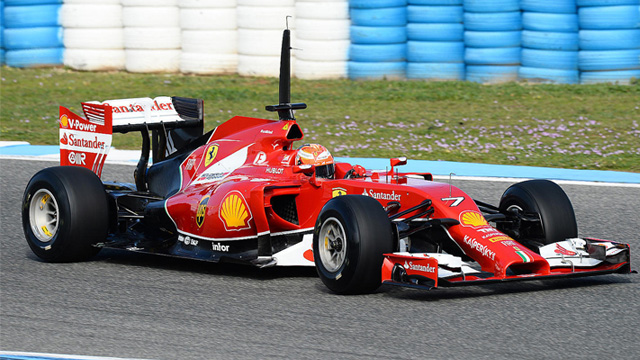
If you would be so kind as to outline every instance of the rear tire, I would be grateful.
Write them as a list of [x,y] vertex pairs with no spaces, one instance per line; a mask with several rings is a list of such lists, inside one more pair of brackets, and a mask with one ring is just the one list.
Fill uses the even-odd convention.
[[315,265],[322,282],[332,291],[339,294],[357,294],[374,292],[381,284],[381,269],[383,261],[383,254],[393,252],[393,234],[391,222],[379,202],[372,198],[359,195],[346,195],[334,198],[327,202],[321,211],[315,226],[313,242],[313,249]]
[[544,245],[564,240],[568,238],[574,238],[578,236],[577,225],[572,204],[563,189],[553,182],[546,180],[531,180],[512,185],[503,193],[499,207],[502,212],[507,212],[511,209],[516,209],[522,213],[538,214],[541,222],[529,222],[523,221],[518,229],[511,229],[506,225],[498,223],[498,229],[512,236],[517,240],[523,240]]
[[22,218],[23,228],[27,242],[34,253],[41,259],[51,262],[65,262],[86,260],[97,254],[101,250],[94,245],[105,241],[108,229],[108,203],[102,182],[94,173],[85,168],[64,166],[44,169],[35,174],[27,185],[22,202]]

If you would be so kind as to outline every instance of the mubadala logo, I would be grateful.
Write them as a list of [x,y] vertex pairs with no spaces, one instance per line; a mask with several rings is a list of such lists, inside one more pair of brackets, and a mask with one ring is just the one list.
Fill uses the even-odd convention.
[[430,265],[425,266],[420,264],[414,264],[411,262],[406,262],[405,260],[404,268],[416,271],[424,272],[429,273],[435,273],[436,268]]
[[364,189],[364,191],[362,195],[371,197],[378,200],[400,201],[401,199],[401,195],[399,194],[395,194],[395,190],[390,193],[378,192],[373,191],[375,190],[370,190]]
[[216,251],[225,252],[229,252],[230,245],[224,245],[219,242],[217,243],[212,243],[212,250]]

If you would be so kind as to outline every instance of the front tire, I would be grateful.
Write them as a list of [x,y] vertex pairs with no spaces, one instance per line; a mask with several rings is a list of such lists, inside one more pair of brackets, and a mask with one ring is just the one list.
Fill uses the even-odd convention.
[[522,240],[533,245],[544,245],[564,240],[568,238],[574,238],[578,236],[577,224],[572,204],[566,194],[559,185],[548,180],[530,180],[510,186],[502,196],[499,207],[501,212],[506,213],[515,210],[522,214],[538,215],[540,222],[534,222],[522,221],[519,227],[515,229],[499,222],[497,228],[518,240]]
[[313,241],[313,249],[315,265],[322,282],[332,291],[339,294],[357,294],[374,292],[381,284],[381,271],[383,260],[383,254],[393,252],[393,236],[392,225],[386,213],[378,201],[369,197],[358,195],[347,195],[336,197],[327,202],[321,211],[315,226]]
[[100,248],[94,246],[106,239],[108,228],[108,203],[102,182],[94,173],[85,168],[65,166],[43,169],[34,175],[26,187],[22,204],[22,222],[26,240],[33,252],[41,259],[51,262],[81,261],[91,258],[99,252]]

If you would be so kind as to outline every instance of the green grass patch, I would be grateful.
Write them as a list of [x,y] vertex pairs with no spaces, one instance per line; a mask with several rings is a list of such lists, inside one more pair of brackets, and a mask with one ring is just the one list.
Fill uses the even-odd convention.
[[[364,157],[384,157],[406,156],[412,159],[440,160],[585,169],[601,169],[640,172],[640,84],[625,86],[605,84],[589,85],[534,85],[515,83],[488,86],[465,82],[382,81],[353,81],[343,80],[309,81],[292,79],[292,102],[307,102],[308,109],[295,113],[305,134],[305,141],[324,144],[337,156]],[[123,72],[96,73],[78,72],[60,68],[18,69],[2,67],[0,90],[0,140],[28,141],[33,144],[58,144],[58,106],[65,106],[81,114],[80,102],[84,101],[168,95],[203,98],[205,102],[205,128],[210,129],[236,115],[275,119],[278,115],[264,111],[264,106],[277,103],[278,79],[231,76],[192,76],[173,74],[131,74]],[[114,136],[113,145],[121,149],[139,149],[139,134]]]

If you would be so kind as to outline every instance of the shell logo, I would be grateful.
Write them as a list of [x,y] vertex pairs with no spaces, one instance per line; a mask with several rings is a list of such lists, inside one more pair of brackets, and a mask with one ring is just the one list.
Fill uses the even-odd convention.
[[232,231],[248,229],[250,228],[249,222],[252,218],[251,212],[243,195],[238,191],[229,192],[222,201],[220,206],[219,215],[227,231]]
[[197,208],[196,219],[196,223],[198,227],[202,227],[203,224],[205,220],[206,216],[207,205],[210,198],[209,194],[208,196],[203,197],[200,201]]
[[218,144],[212,144],[207,147],[207,148],[205,152],[205,166],[207,167],[212,164],[212,163],[215,159],[216,158],[219,146]]
[[488,223],[482,214],[476,211],[465,210],[459,215],[459,220],[462,226],[475,228],[489,225]]
[[68,120],[68,116],[65,114],[60,117],[60,123],[63,128],[67,128],[69,124]]

